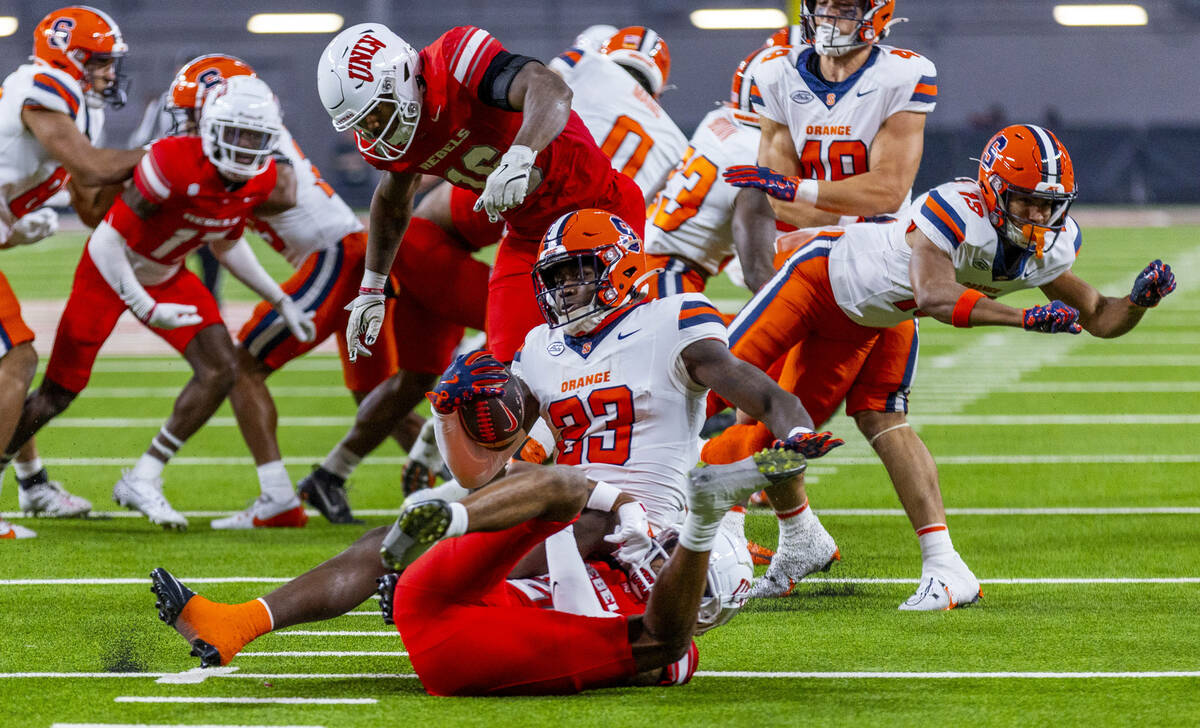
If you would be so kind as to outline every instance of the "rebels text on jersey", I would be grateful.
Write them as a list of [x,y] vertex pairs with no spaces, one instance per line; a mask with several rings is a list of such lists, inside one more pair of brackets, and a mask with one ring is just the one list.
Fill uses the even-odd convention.
[[703,422],[706,390],[691,380],[680,355],[685,347],[704,338],[727,342],[724,322],[710,302],[702,295],[690,293],[651,300],[631,309],[590,337],[571,337],[544,324],[532,329],[514,360],[512,370],[522,378],[539,402],[541,415],[555,436],[558,464],[580,465],[592,480],[611,482],[645,504],[653,526],[672,525],[683,512],[686,475],[698,460],[698,433]]
[[203,244],[220,239],[236,241],[241,235],[251,210],[268,198],[276,182],[275,162],[271,160],[266,170],[242,184],[230,188],[205,155],[200,137],[176,136],[155,141],[134,171],[133,180],[139,194],[159,208],[142,219],[119,197],[104,219],[122,235],[129,249],[133,266],[143,284],[155,283],[172,275],[186,254]]
[[[589,582],[600,606],[611,615],[632,616],[644,613],[647,604],[636,595],[629,582],[629,576],[622,570],[604,561],[590,560],[583,563]],[[540,576],[508,580],[507,584],[514,599],[521,605],[554,610],[553,591],[549,574]]]
[[[500,43],[483,29],[468,26],[453,28],[420,52],[420,77],[425,84],[420,122],[409,147],[401,159],[389,162],[364,156],[374,167],[392,172],[436,175],[463,189],[481,192],[489,175],[512,144],[523,118],[521,113],[484,102],[494,90],[496,74],[513,58]],[[590,205],[576,202],[598,199],[609,181],[586,171],[609,168],[609,160],[602,154],[579,116],[572,111],[565,127],[551,143],[537,155],[531,177],[531,191],[523,204],[502,214],[508,224],[521,237],[538,241],[552,222],[565,212]],[[542,183],[549,177],[554,184]]]
[[835,181],[868,171],[869,149],[879,129],[890,116],[901,111],[929,113],[936,107],[936,68],[930,60],[911,51],[880,45],[873,48],[864,65],[844,81],[833,83],[825,81],[817,72],[817,55],[810,45],[794,48],[786,55],[764,61],[754,75],[761,93],[762,105],[755,103],[755,111],[765,118],[788,127],[799,157],[801,178]]
[[1048,239],[1043,258],[1037,259],[1033,250],[1023,250],[1001,243],[995,227],[989,222],[976,181],[961,180],[940,185],[913,201],[893,223],[865,223],[848,226],[829,252],[829,274],[834,296],[842,310],[855,322],[866,326],[890,327],[918,314],[908,270],[912,252],[905,239],[906,233],[916,227],[952,259],[958,283],[994,298],[1016,291],[1045,285],[1071,269],[1082,242],[1080,228],[1069,216],[1062,232]]
[[626,71],[607,56],[598,52],[572,48],[551,61],[549,67],[561,75],[573,91],[572,108],[580,116],[604,154],[610,159],[613,169],[634,179],[649,204],[665,178],[681,157],[687,144],[686,138],[654,98]]

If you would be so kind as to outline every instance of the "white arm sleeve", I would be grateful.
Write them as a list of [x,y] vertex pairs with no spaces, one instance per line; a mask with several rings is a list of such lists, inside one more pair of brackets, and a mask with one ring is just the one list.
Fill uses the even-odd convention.
[[569,525],[544,540],[553,606],[556,611],[595,617],[620,616],[606,611],[599,601],[583,560],[579,554],[572,527]]
[[503,450],[490,450],[473,441],[462,427],[457,414],[444,416],[434,410],[433,415],[435,423],[434,430],[438,448],[448,468],[462,486],[473,490],[491,481],[525,440],[524,430],[515,437],[512,444]]
[[138,281],[131,265],[125,253],[126,242],[123,236],[105,220],[95,230],[88,241],[87,250],[89,255],[104,279],[139,320],[146,321],[156,302]]
[[229,247],[223,247],[220,242],[210,244],[210,248],[222,265],[238,279],[262,298],[273,305],[279,302],[285,294],[280,287],[265,270],[257,259],[244,236]]

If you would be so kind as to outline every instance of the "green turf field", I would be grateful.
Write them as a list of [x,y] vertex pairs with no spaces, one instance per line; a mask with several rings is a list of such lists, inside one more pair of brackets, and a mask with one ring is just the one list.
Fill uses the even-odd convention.
[[[235,533],[209,530],[212,515],[244,507],[258,492],[254,470],[227,407],[183,449],[166,473],[166,495],[192,522],[188,533],[169,533],[113,510],[110,487],[154,435],[188,373],[181,359],[106,359],[77,403],[38,439],[52,475],[95,503],[102,516],[82,521],[17,521],[40,532],[37,539],[0,545],[0,725],[109,724],[348,726],[412,725],[637,726],[658,722],[673,725],[1189,725],[1200,723],[1200,414],[1200,229],[1088,230],[1076,271],[1110,295],[1123,295],[1144,263],[1159,256],[1175,267],[1180,288],[1133,333],[1112,341],[994,329],[959,330],[926,321],[911,418],[938,460],[954,543],[985,585],[981,604],[949,613],[911,614],[894,609],[912,592],[920,566],[916,541],[881,467],[849,421],[839,416],[829,426],[849,443],[811,467],[811,501],[842,550],[843,561],[789,598],[751,603],[731,624],[700,638],[701,672],[686,688],[608,690],[566,699],[434,699],[423,694],[397,636],[370,613],[263,636],[231,663],[239,670],[189,685],[155,681],[195,666],[182,639],[157,620],[146,575],[164,565],[213,600],[245,601],[338,552],[367,528],[388,523],[400,499],[396,480],[404,454],[390,442],[358,470],[349,496],[368,526],[335,528],[316,516],[303,530]],[[354,414],[334,358],[304,360],[273,377],[281,418],[281,443],[293,478],[300,478],[344,432]],[[65,296],[81,240],[65,236],[40,246],[0,254],[0,265],[26,300]],[[346,703],[138,702],[153,699],[351,700]],[[773,544],[773,518],[752,512],[748,535]],[[0,498],[0,511],[15,511],[17,497],[11,475]],[[721,284],[712,297],[735,299],[735,290]]]

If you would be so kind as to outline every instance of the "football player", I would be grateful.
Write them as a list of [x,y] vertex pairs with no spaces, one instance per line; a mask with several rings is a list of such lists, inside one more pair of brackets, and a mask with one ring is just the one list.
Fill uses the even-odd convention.
[[[734,354],[763,368],[799,342],[802,355],[793,363],[797,378],[780,383],[799,393],[818,423],[828,418],[842,401],[885,463],[920,542],[923,565],[918,589],[899,609],[932,611],[971,603],[980,595],[979,583],[953,547],[946,526],[936,466],[926,447],[906,421],[907,399],[916,364],[915,315],[926,315],[953,326],[1006,325],[1044,333],[1088,333],[1105,338],[1125,334],[1176,285],[1170,267],[1154,260],[1136,277],[1129,297],[1105,297],[1071,271],[1081,240],[1080,229],[1067,212],[1077,193],[1073,169],[1067,150],[1050,131],[1031,125],[1013,125],[998,132],[982,151],[977,180],[959,180],[938,186],[913,202],[894,222],[795,232],[780,239],[796,249],[773,280],[747,305],[729,330]],[[705,445],[706,462],[728,462],[772,437],[758,424],[749,433],[726,432]],[[1020,310],[993,300],[1009,292],[1039,287],[1051,302]],[[785,575],[769,571],[763,581],[770,590],[789,588]]]
[[639,187],[627,177],[614,171],[578,116],[570,110],[571,90],[561,79],[533,58],[510,53],[486,31],[473,27],[455,27],[419,53],[383,25],[367,23],[343,30],[327,47],[319,63],[318,90],[337,131],[353,130],[361,153],[374,166],[384,171],[372,202],[366,270],[359,295],[352,307],[347,339],[352,359],[373,344],[384,318],[384,277],[412,215],[412,203],[421,174],[437,175],[459,187],[481,193],[475,207],[508,224],[489,281],[486,324],[488,343],[502,359],[509,361],[528,330],[540,320],[530,276],[540,237],[552,221],[567,211],[590,206],[610,208],[643,226],[644,202]]
[[[83,203],[87,200],[99,204],[95,191],[128,178],[144,152],[98,148],[92,145],[103,129],[106,105],[123,105],[125,94],[119,67],[128,48],[115,21],[102,11],[86,6],[71,6],[50,12],[35,27],[31,62],[19,67],[4,80],[0,101],[0,143],[6,151],[0,164],[0,249],[35,243],[57,232],[57,214],[44,204],[70,181],[72,201],[84,222],[94,224],[105,211]],[[8,463],[15,458],[20,510],[45,516],[79,516],[92,509],[88,501],[65,491],[57,481],[50,481],[31,439],[19,452],[10,445],[0,456],[0,479]],[[4,347],[7,374],[0,386],[16,392],[30,355],[36,363],[32,347],[33,334],[21,323],[18,303],[6,283],[0,305],[5,317]],[[21,407],[5,406],[3,418],[15,426]],[[9,444],[9,436],[0,438],[0,446]],[[19,396],[23,399],[28,386],[21,386]],[[3,396],[18,396],[5,389]]]
[[155,142],[136,167],[132,182],[90,237],[77,270],[48,365],[39,387],[27,400],[10,449],[27,441],[41,426],[65,410],[87,383],[98,351],[126,308],[185,357],[195,373],[178,396],[172,414],[131,471],[126,471],[112,490],[115,502],[146,514],[150,521],[168,528],[185,528],[188,522],[163,496],[161,474],[166,463],[207,420],[229,393],[235,377],[235,351],[212,295],[181,262],[186,253],[207,243],[229,271],[266,300],[271,301],[293,336],[304,342],[314,337],[312,318],[265,273],[241,235],[248,215],[254,208],[284,209],[295,203],[295,184],[277,185],[273,154],[283,128],[275,96],[259,78],[239,76],[230,79],[207,98],[199,118],[199,136],[172,136]]
[[642,26],[631,26],[616,31],[595,50],[574,46],[551,61],[548,67],[563,77],[573,93],[571,104],[615,169],[637,181],[647,205],[654,198],[686,147],[686,138],[657,101],[669,79],[670,57],[666,41],[654,31]]

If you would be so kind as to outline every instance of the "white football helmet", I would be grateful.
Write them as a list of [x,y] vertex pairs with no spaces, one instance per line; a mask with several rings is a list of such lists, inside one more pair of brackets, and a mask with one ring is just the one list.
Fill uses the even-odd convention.
[[239,76],[228,79],[214,91],[207,95],[200,115],[199,130],[205,155],[224,175],[237,179],[247,179],[266,171],[271,155],[276,149],[283,127],[280,109],[276,97],[264,81],[253,76]]
[[614,34],[619,30],[616,26],[604,24],[596,24],[590,26],[582,31],[573,41],[572,46],[579,49],[589,51],[598,51],[601,46]]
[[343,132],[353,128],[359,151],[367,156],[384,161],[395,161],[404,155],[413,139],[421,116],[422,93],[417,81],[420,63],[418,54],[410,45],[381,23],[362,23],[343,30],[330,42],[322,54],[318,66],[318,92],[336,131]]

